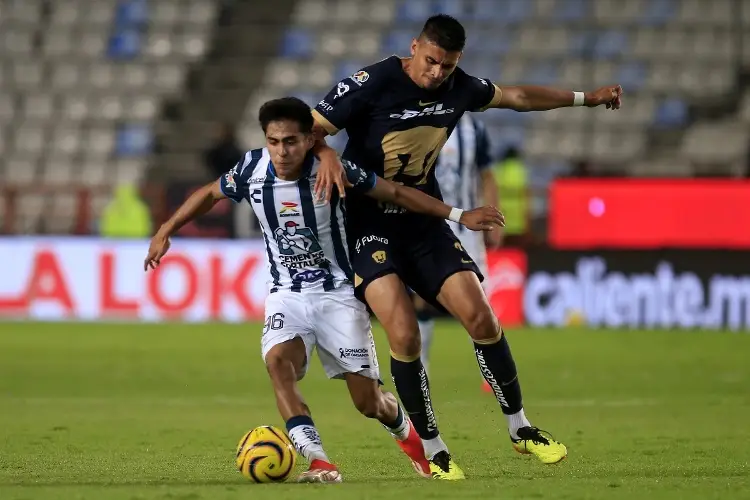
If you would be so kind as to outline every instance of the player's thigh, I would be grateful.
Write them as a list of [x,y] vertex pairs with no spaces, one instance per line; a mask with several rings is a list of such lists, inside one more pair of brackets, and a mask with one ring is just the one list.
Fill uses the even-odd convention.
[[378,225],[365,225],[359,226],[348,223],[348,236],[350,261],[354,275],[354,287],[355,294],[361,301],[365,302],[365,291],[373,281],[390,274],[397,273],[399,258],[396,243],[387,231]]
[[474,261],[481,272],[485,277],[488,275],[487,258],[487,253],[484,238],[484,234],[481,232],[476,232],[465,229],[457,234],[459,241],[472,260]]
[[446,280],[454,274],[466,271],[472,272],[479,278],[484,278],[476,263],[466,251],[463,246],[447,225],[441,222],[428,223],[413,240],[410,245],[413,251],[405,255],[404,259],[409,259],[403,267],[402,277],[407,285],[423,299],[440,310],[444,308],[437,298]]
[[289,374],[293,374],[293,380],[300,380],[306,371],[308,355],[307,346],[301,336],[297,336],[289,340],[285,340],[275,344],[268,351],[264,357],[265,364],[270,377],[275,382],[286,382]]
[[437,297],[438,302],[455,318],[460,322],[474,340],[490,340],[496,338],[500,332],[498,322],[484,292],[476,273],[469,271],[460,271],[449,276],[443,283]]
[[[279,354],[289,354],[294,361],[298,379],[302,378],[305,374],[309,365],[309,360],[315,345],[315,339],[306,314],[306,305],[303,294],[284,291],[268,294],[265,305],[265,320],[261,342],[262,357],[267,366],[280,361]],[[288,343],[300,338],[302,344],[298,342]],[[298,350],[303,346],[303,351]]]
[[365,290],[365,297],[369,306],[383,327],[387,335],[391,352],[396,358],[407,362],[420,356],[421,340],[414,306],[404,284],[397,274],[388,274],[371,282]]
[[379,368],[369,315],[363,303],[355,297],[352,291],[349,287],[319,294],[318,293],[312,310],[318,355],[328,378],[343,378],[350,373],[356,373],[375,381],[379,380]]

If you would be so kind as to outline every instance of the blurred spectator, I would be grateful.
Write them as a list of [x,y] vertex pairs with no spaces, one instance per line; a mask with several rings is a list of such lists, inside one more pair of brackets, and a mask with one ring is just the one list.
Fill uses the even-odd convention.
[[505,216],[506,224],[504,231],[504,244],[511,246],[518,246],[523,244],[528,233],[529,221],[528,178],[526,167],[521,158],[518,150],[515,146],[511,146],[506,149],[503,158],[492,167],[499,194],[499,205]]
[[152,235],[152,221],[149,209],[145,202],[141,199],[135,186],[131,184],[119,185],[115,190],[113,198],[104,209],[100,224],[100,234],[105,237],[112,238],[146,238]]
[[234,128],[231,124],[224,123],[219,125],[214,144],[204,152],[204,163],[212,178],[217,178],[232,168],[241,158],[244,152],[240,147],[237,140]]

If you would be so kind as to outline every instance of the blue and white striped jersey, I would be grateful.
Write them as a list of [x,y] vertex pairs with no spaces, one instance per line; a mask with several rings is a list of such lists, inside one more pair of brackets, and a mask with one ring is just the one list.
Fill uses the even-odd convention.
[[[235,167],[220,178],[221,189],[226,196],[236,202],[248,200],[261,224],[267,252],[267,264],[270,278],[268,290],[272,293],[284,289],[296,292],[312,289],[329,291],[351,281],[352,274],[347,249],[343,202],[334,189],[330,203],[315,201],[313,191],[319,161],[311,154],[306,157],[301,178],[293,181],[283,180],[277,177],[268,150],[264,148],[249,151]],[[350,182],[357,191],[366,192],[375,187],[376,175],[365,171],[348,162],[343,162]]]
[[[481,171],[491,166],[490,145],[484,124],[469,114],[465,113],[450,135],[446,143],[439,154],[435,170],[435,174],[445,203],[468,210],[479,206],[478,190]],[[463,230],[463,226],[453,222],[449,222],[452,230],[457,233]]]

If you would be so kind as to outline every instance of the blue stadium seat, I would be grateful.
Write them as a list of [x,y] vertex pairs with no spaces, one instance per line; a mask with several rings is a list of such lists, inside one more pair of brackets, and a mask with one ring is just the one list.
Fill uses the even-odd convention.
[[[487,124],[488,136],[490,143],[492,155],[498,160],[509,147],[515,147],[519,149],[523,148],[524,139],[527,134],[523,126],[516,126],[500,124],[501,125],[492,125],[486,119],[501,112],[498,110],[491,110],[484,113],[483,117]],[[515,114],[520,115],[523,113],[516,113]]]
[[115,145],[115,155],[119,157],[130,157],[147,155],[151,152],[152,142],[152,133],[150,127],[144,124],[124,124],[117,130]]
[[137,30],[129,29],[117,31],[110,36],[107,48],[107,55],[110,59],[123,60],[136,58],[140,54],[141,48],[142,35]]
[[542,62],[534,65],[527,73],[524,78],[524,82],[525,82],[531,85],[551,85],[558,81],[560,76],[560,69],[558,64],[551,62]]
[[683,127],[687,123],[689,116],[689,109],[686,102],[677,98],[668,98],[661,102],[657,107],[654,118],[654,124],[660,128],[678,128]]
[[582,19],[589,16],[590,10],[590,2],[587,0],[563,0],[562,2],[558,2],[554,13],[554,17],[559,20],[566,21],[574,21]]
[[489,110],[484,113],[483,117],[487,124],[494,124],[495,126],[499,126],[508,127],[506,126],[518,127],[522,126],[529,120],[532,115],[531,113],[524,113],[518,112],[508,109],[492,109],[494,110]]
[[286,57],[301,58],[310,57],[314,51],[314,46],[313,38],[307,30],[303,29],[290,29],[285,32],[281,42],[281,55]]
[[459,65],[466,73],[480,77],[495,77],[496,69],[499,64],[499,60],[489,56],[465,56],[461,58]]
[[307,92],[303,92],[297,91],[292,94],[293,95],[300,99],[311,107],[313,107],[323,98],[323,94],[318,94]]
[[450,15],[459,19],[466,17],[466,2],[459,0],[434,0],[432,3],[432,13],[441,13]]
[[521,22],[531,16],[533,12],[533,2],[526,0],[506,0],[502,2],[489,1],[485,0],[478,0],[477,3],[478,8],[474,9],[473,18],[478,21],[492,21],[494,26],[505,24],[513,24]]
[[621,54],[628,50],[628,37],[623,31],[611,30],[602,32],[598,35],[593,50],[594,57],[605,59]]
[[398,6],[396,14],[396,20],[398,21],[423,23],[426,19],[436,13],[432,9],[430,2],[423,0],[406,0]]
[[653,26],[665,24],[676,15],[677,7],[675,4],[674,0],[650,0],[647,4],[645,9],[639,21],[644,25],[649,25]]
[[636,61],[632,61],[621,64],[618,68],[615,79],[615,81],[619,82],[628,92],[640,90],[645,83],[647,76],[647,68],[643,63]]
[[124,28],[126,27],[131,28],[138,26],[144,26],[148,21],[148,4],[146,0],[120,0],[116,7],[114,23],[115,27]]
[[590,54],[596,40],[596,34],[590,31],[581,31],[575,33],[569,40],[568,49],[571,55],[581,57]]
[[483,52],[499,56],[508,53],[512,48],[514,40],[514,34],[506,30],[500,30],[490,34],[489,32],[481,41],[481,50]]
[[386,35],[383,41],[383,52],[388,55],[397,54],[406,54],[410,46],[412,39],[416,36],[417,32],[410,30],[405,30],[401,29],[399,30],[395,30]]

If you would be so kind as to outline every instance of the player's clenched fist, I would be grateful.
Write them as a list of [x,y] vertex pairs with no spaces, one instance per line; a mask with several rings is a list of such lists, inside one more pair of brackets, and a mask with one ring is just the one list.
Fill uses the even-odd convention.
[[477,231],[491,231],[496,226],[505,227],[505,219],[503,214],[496,208],[492,206],[484,206],[470,210],[464,211],[461,215],[459,222],[470,230]]
[[606,108],[615,110],[621,108],[621,98],[623,91],[621,86],[617,85],[618,86],[610,86],[602,87],[592,92],[585,93],[584,104],[588,107],[596,107],[602,105],[606,105]]

